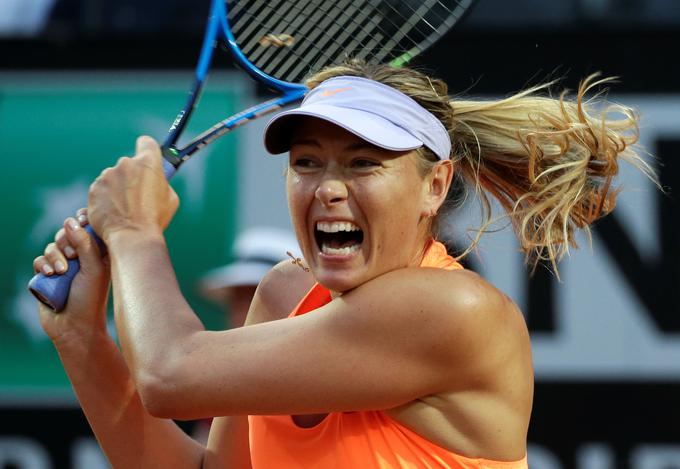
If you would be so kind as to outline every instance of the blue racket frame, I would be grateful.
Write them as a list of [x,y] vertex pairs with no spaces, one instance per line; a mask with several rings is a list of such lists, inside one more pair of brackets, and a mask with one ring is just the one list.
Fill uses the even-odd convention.
[[[304,85],[282,81],[266,74],[249,62],[238,46],[228,24],[226,0],[212,0],[210,14],[197,66],[195,70],[195,78],[186,103],[182,111],[176,117],[161,148],[164,159],[163,166],[166,179],[170,180],[179,167],[197,151],[206,145],[237,127],[261,116],[278,110],[285,106],[302,100],[308,90]],[[282,93],[280,97],[255,105],[220,122],[195,138],[184,147],[178,148],[176,144],[199,101],[200,94],[207,77],[215,50],[220,41],[226,42],[235,61],[250,75],[256,80],[266,86]],[[39,300],[57,312],[62,311],[66,305],[72,282],[80,268],[79,260],[68,260],[68,268],[66,273],[47,276],[42,273],[36,274],[29,282],[28,289]],[[85,226],[86,231],[97,241],[102,253],[106,252],[106,246],[90,226]]]

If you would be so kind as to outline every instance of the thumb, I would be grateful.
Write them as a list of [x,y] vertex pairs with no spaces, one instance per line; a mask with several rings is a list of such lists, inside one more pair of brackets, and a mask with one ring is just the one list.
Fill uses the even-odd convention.
[[136,141],[136,145],[135,149],[136,153],[135,157],[143,161],[146,166],[156,169],[160,169],[162,172],[162,160],[160,147],[156,140],[149,136],[139,136]]
[[137,154],[148,152],[156,152],[160,153],[160,147],[156,140],[149,136],[139,136],[136,141],[136,145],[135,149]]

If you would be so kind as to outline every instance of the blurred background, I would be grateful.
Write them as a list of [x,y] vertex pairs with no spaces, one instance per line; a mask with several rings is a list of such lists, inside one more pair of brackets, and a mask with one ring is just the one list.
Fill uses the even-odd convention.
[[[620,184],[624,189],[614,214],[596,223],[591,247],[583,236],[580,250],[561,264],[561,283],[543,267],[530,278],[510,230],[486,236],[478,252],[467,260],[467,267],[478,271],[512,297],[525,312],[532,336],[536,374],[535,404],[528,442],[531,469],[680,469],[680,207],[675,194],[680,188],[680,2],[673,0],[479,0],[462,24],[418,61],[419,65],[449,82],[451,93],[483,98],[503,96],[527,86],[555,78],[572,91],[586,75],[597,71],[620,78],[607,95],[610,100],[638,108],[642,116],[641,145],[657,158],[653,163],[669,193],[663,196],[642,176],[622,166]],[[0,0],[0,153],[5,167],[0,174],[4,253],[0,287],[0,469],[107,468],[50,343],[39,327],[34,301],[25,291],[33,260],[64,218],[85,203],[88,184],[104,167],[133,152],[135,136],[146,133],[160,139],[183,104],[196,61],[209,0]],[[283,185],[283,159],[267,157],[261,143],[262,119],[227,136],[183,167],[172,183],[182,198],[181,208],[168,233],[171,253],[183,290],[210,330],[231,326],[218,307],[202,298],[197,286],[204,273],[231,260],[235,233],[261,224],[290,229]],[[190,127],[199,130],[266,95],[218,54],[211,80]],[[459,210],[450,221],[452,246],[465,247],[466,229],[476,227],[473,207]],[[181,424],[192,432],[192,421]]]

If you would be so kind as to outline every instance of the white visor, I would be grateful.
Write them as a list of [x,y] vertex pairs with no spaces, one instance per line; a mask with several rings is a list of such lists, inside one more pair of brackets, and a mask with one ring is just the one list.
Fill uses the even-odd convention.
[[425,146],[435,153],[439,159],[450,159],[451,143],[448,132],[439,120],[410,97],[390,86],[364,78],[348,76],[330,78],[309,92],[299,108],[280,113],[271,119],[267,125],[264,135],[265,148],[271,153],[280,154],[290,150],[293,125],[301,116],[316,117],[327,121],[339,126],[372,144],[385,149],[395,151],[406,151]]

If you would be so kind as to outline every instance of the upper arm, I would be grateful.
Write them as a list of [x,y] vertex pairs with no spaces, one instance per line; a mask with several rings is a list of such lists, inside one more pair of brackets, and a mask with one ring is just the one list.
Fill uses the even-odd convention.
[[459,275],[434,269],[406,269],[381,276],[327,304],[311,314],[252,325],[241,329],[218,332],[202,332],[194,335],[187,358],[172,380],[179,388],[169,408],[180,407],[190,415],[294,414],[390,408],[423,396],[452,390],[469,382],[494,364],[485,362],[487,356],[492,363],[501,353],[490,355],[488,347],[497,341],[503,321],[499,312],[507,307],[498,293],[463,272]]

